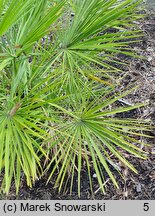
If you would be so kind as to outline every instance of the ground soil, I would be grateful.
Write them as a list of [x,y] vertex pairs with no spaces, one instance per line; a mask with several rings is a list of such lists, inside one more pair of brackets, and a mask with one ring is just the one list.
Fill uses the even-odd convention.
[[[136,90],[126,98],[126,102],[134,104],[138,102],[149,102],[149,105],[147,107],[140,109],[133,113],[128,113],[128,114],[138,118],[140,117],[151,120],[154,125],[155,121],[155,17],[149,13],[144,20],[139,21],[138,25],[144,30],[145,36],[142,41],[138,43],[133,47],[137,52],[145,57],[145,59],[137,60],[130,60],[130,64],[125,73],[122,80],[122,85],[128,85],[132,83],[137,83],[137,85],[141,84],[140,85],[137,90]],[[142,200],[146,199],[153,200],[155,199],[155,154],[151,154],[155,152],[155,139],[147,139],[146,141],[151,145],[148,147],[148,151],[150,152],[148,160],[140,160],[135,157],[129,157],[128,159],[137,169],[139,173],[135,174],[125,168],[123,171],[125,178],[123,179],[117,176],[117,180],[119,184],[119,189],[114,188],[114,186],[107,176],[105,187],[106,185],[106,194],[102,194],[94,174],[92,170],[94,190],[94,195],[90,193],[87,174],[84,169],[82,173],[82,178],[81,195],[80,199],[97,199],[110,200],[121,199]],[[77,189],[76,182],[74,187],[71,196],[68,190],[62,193],[58,193],[58,190],[53,188],[54,183],[54,179],[51,180],[48,185],[45,186],[46,182],[46,176],[42,179],[37,181],[35,185],[31,189],[26,186],[24,179],[22,181],[21,187],[18,197],[15,193],[14,184],[12,187],[10,192],[8,196],[1,195],[0,199],[37,199],[42,200],[67,199],[79,199],[77,193]],[[152,132],[151,136],[155,136],[155,132]]]

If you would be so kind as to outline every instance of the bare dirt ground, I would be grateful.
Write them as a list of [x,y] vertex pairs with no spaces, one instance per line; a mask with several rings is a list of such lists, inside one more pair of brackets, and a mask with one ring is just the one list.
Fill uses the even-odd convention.
[[[137,118],[141,117],[145,119],[151,119],[153,124],[155,124],[155,16],[149,13],[146,18],[142,21],[138,23],[145,33],[145,37],[144,37],[142,42],[137,43],[137,45],[133,47],[137,52],[145,57],[145,59],[137,60],[131,60],[125,76],[123,79],[123,85],[127,85],[131,83],[137,83],[137,85],[140,85],[137,90],[126,98],[127,102],[131,103],[144,102],[148,101],[149,105],[146,107],[135,112],[129,114],[133,117]],[[114,188],[107,175],[106,184],[106,195],[101,194],[101,192],[96,180],[95,175],[93,179],[94,189],[94,194],[92,195],[89,190],[88,179],[87,175],[85,171],[83,171],[82,176],[82,184],[81,195],[80,199],[101,199],[106,200],[123,199],[140,200],[144,199],[153,200],[155,199],[155,154],[151,154],[155,152],[155,138],[146,141],[151,145],[148,149],[149,153],[149,159],[144,161],[133,157],[127,159],[138,169],[139,174],[137,175],[126,169],[123,170],[125,178],[124,180],[117,175],[117,180],[119,183],[120,188],[118,189]],[[72,195],[70,195],[68,190],[64,193],[58,193],[57,189],[53,189],[54,179],[47,185],[45,187],[46,180],[46,176],[44,178],[36,182],[35,186],[31,189],[27,187],[24,179],[22,182],[20,191],[18,196],[16,196],[14,186],[12,186],[11,190],[8,196],[1,195],[0,199],[45,199],[51,199],[78,199],[76,181],[73,191]],[[150,134],[155,137],[155,130]],[[92,174],[93,176],[93,169]]]

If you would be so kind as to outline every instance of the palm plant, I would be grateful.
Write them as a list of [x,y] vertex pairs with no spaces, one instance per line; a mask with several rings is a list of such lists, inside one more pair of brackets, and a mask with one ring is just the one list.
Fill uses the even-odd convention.
[[93,191],[91,175],[91,167],[94,167],[101,190],[105,191],[103,185],[105,180],[104,173],[108,174],[115,186],[119,187],[110,167],[110,163],[119,173],[117,162],[120,161],[133,171],[137,172],[125,157],[124,152],[144,159],[148,156],[140,147],[141,143],[137,137],[143,136],[150,137],[140,132],[150,130],[149,123],[142,120],[128,119],[119,119],[114,116],[119,113],[135,109],[144,105],[140,104],[134,106],[116,107],[115,103],[121,98],[126,96],[130,91],[116,93],[116,84],[113,74],[121,71],[112,63],[123,64],[118,59],[118,53],[136,57],[136,56],[127,45],[139,40],[143,33],[137,30],[132,21],[141,18],[136,11],[137,5],[142,1],[128,0],[88,0],[62,1],[34,0],[21,0],[17,1],[11,0],[0,0],[0,76],[1,80],[0,95],[0,169],[3,179],[2,188],[7,194],[14,178],[17,194],[19,190],[21,175],[25,175],[29,187],[48,170],[52,167],[48,182],[55,172],[59,171],[55,184],[61,190],[68,175],[71,185],[70,190],[72,190],[75,173],[78,172],[78,193],[80,197],[81,172],[84,162],[87,168],[91,190]]

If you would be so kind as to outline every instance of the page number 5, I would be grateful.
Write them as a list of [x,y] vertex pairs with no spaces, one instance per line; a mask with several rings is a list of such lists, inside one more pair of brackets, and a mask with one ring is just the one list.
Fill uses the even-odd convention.
[[144,203],[143,208],[144,211],[148,211],[149,209],[149,203]]

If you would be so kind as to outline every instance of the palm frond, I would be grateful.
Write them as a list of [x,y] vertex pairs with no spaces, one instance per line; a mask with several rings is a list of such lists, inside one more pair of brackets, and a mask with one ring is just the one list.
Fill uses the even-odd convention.
[[[147,158],[147,153],[141,149],[140,137],[144,135],[141,130],[147,131],[152,130],[148,122],[143,121],[135,122],[135,120],[114,118],[113,114],[119,112],[123,112],[135,109],[139,106],[128,106],[124,108],[114,108],[108,111],[108,107],[118,100],[122,95],[112,96],[116,99],[111,99],[106,96],[105,102],[97,102],[92,100],[92,94],[91,97],[91,104],[90,102],[90,98],[83,93],[83,97],[80,104],[78,101],[74,104],[81,108],[74,107],[66,109],[60,106],[50,103],[51,106],[57,108],[65,117],[61,119],[61,123],[57,122],[53,128],[56,134],[55,141],[56,139],[55,145],[59,146],[52,157],[48,167],[55,165],[49,177],[49,180],[60,166],[59,174],[55,184],[57,187],[59,184],[59,189],[61,191],[65,176],[70,175],[75,175],[76,171],[78,174],[78,193],[80,197],[81,180],[80,180],[82,164],[86,161],[90,184],[92,184],[90,169],[92,165],[98,178],[98,181],[103,192],[105,191],[103,186],[105,180],[104,176],[106,172],[116,187],[119,187],[109,165],[113,163],[113,168],[119,171],[116,164],[120,161],[126,166],[134,172],[137,173],[137,171],[134,167],[125,157],[126,153],[129,155],[144,159]],[[133,139],[135,134],[140,139]],[[102,95],[102,100],[104,101],[104,97]],[[62,121],[64,121],[64,125],[62,126]],[[103,107],[106,111],[102,111]],[[110,158],[112,154],[114,158]],[[128,93],[126,92],[122,97]],[[92,107],[89,105],[92,104]],[[71,187],[72,189],[72,182]]]

